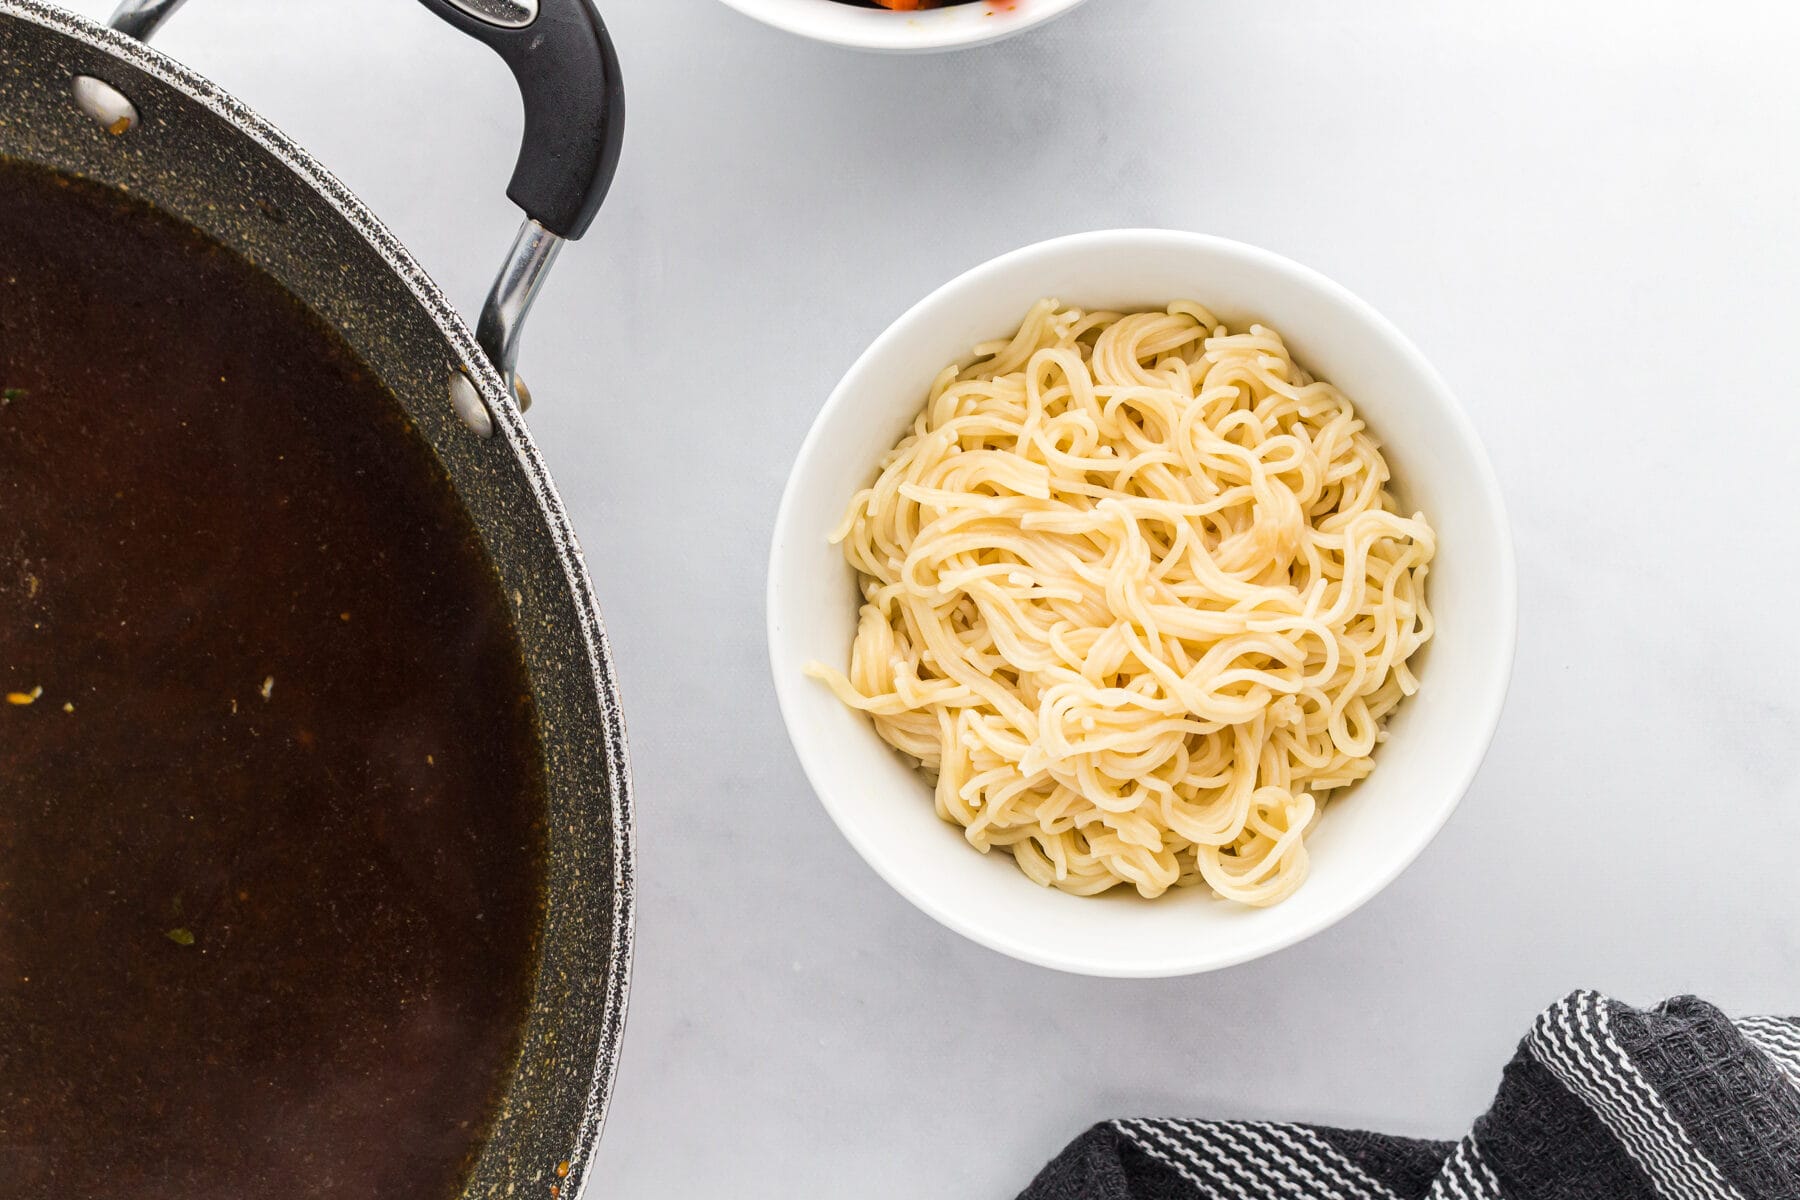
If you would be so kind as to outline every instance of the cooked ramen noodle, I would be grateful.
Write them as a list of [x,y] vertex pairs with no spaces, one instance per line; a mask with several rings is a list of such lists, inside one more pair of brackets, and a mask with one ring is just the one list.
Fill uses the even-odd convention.
[[1033,307],[1012,339],[976,346],[977,362],[941,372],[908,435],[884,457],[874,484],[856,495],[834,537],[860,575],[864,600],[847,675],[814,662],[807,669],[872,720],[881,737],[935,777],[936,810],[981,851],[1004,847],[1031,880],[1085,896],[1128,883],[1146,898],[1201,881],[1227,900],[1268,906],[1292,894],[1308,873],[1305,838],[1327,795],[1369,774],[1387,715],[1418,687],[1407,661],[1433,633],[1424,587],[1436,537],[1422,514],[1406,516],[1389,490],[1389,466],[1347,397],[1294,362],[1277,332],[1258,324],[1233,333],[1198,303],[1141,313],[1089,312],[1045,300]]

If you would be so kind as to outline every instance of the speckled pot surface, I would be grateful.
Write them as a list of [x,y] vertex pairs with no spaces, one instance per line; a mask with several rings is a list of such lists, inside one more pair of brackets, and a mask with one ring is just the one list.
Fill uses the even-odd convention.
[[[579,547],[538,451],[467,325],[423,270],[365,206],[299,147],[226,93],[156,51],[38,0],[0,0],[0,153],[122,188],[195,225],[264,269],[336,328],[400,400],[418,435],[430,445],[455,486],[511,599],[539,709],[549,786],[547,904],[537,979],[520,1057],[493,1129],[465,1189],[466,1198],[576,1196],[590,1167],[613,1079],[626,1010],[633,923],[632,819],[626,742],[606,640]],[[79,73],[103,79],[130,97],[142,120],[129,134],[110,135],[73,103],[69,83]],[[446,377],[457,367],[471,375],[496,418],[496,437],[480,441],[451,412]]]

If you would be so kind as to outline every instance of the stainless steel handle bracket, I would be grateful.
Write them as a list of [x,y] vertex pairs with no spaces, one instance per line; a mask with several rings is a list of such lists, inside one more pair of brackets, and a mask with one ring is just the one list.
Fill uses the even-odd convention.
[[501,28],[515,29],[528,27],[536,20],[539,10],[539,0],[448,0],[454,7],[476,19]]
[[476,338],[523,410],[530,407],[530,393],[517,375],[516,365],[523,326],[546,276],[565,240],[528,217],[520,227],[505,261],[488,294],[477,324]]
[[109,19],[108,24],[112,29],[141,41],[148,41],[173,14],[181,7],[185,0],[122,0]]
[[[476,329],[476,339],[523,412],[531,405],[530,391],[517,376],[517,359],[524,324],[547,273],[566,240],[529,217],[520,228],[485,301]],[[122,0],[107,23],[113,29],[146,43],[183,4],[186,0]],[[448,0],[458,9],[477,19],[502,28],[524,28],[538,16],[539,0]],[[459,372],[452,372],[450,388],[452,407],[470,430],[484,439],[493,436],[493,414],[486,411],[470,381]],[[112,90],[99,81],[77,82],[77,99],[103,123],[119,132],[136,124],[135,109],[121,128],[113,121],[126,119],[123,111],[115,113],[102,101],[111,101],[100,89]]]

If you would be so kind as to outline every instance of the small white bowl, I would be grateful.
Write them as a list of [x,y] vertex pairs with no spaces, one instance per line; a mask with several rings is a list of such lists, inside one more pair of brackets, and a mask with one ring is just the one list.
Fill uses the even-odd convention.
[[[1455,808],[1481,762],[1499,717],[1511,669],[1516,627],[1515,565],[1499,485],[1469,419],[1433,368],[1398,330],[1361,299],[1311,270],[1261,249],[1214,237],[1158,230],[1116,230],[1075,235],[1035,244],[983,264],[940,288],[896,320],[856,361],[821,410],[794,464],[775,524],[767,599],[771,662],[787,729],[813,787],[848,840],[893,887],[943,924],[989,947],[1040,965],[1094,975],[1165,976],[1205,971],[1253,959],[1315,934],[1357,908],[1397,876],[1425,847]],[[1402,505],[1424,511],[1440,538],[1426,593],[1437,618],[1436,636],[1414,660],[1422,689],[1395,711],[1371,776],[1333,797],[1308,839],[1311,875],[1295,895],[1269,909],[1251,909],[1219,901],[1197,887],[1145,902],[1122,888],[1093,899],[1071,896],[1032,884],[1002,851],[983,856],[935,814],[929,782],[880,739],[870,722],[802,672],[809,659],[846,667],[860,607],[856,577],[827,535],[919,411],[934,375],[980,341],[1010,335],[1030,305],[1043,296],[1090,308],[1143,309],[1192,298],[1238,328],[1256,319],[1280,331],[1300,363],[1345,391],[1384,448]]]
[[864,8],[829,0],[723,0],[731,7],[766,24],[823,42],[874,51],[915,52],[962,48],[1003,39],[1042,23],[1074,8],[1083,0],[977,0],[944,8],[904,12]]

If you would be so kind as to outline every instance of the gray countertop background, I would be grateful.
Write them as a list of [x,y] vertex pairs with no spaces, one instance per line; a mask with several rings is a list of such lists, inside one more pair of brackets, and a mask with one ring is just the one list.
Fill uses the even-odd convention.
[[[767,30],[712,0],[609,0],[630,102],[624,165],[590,238],[564,254],[531,323],[522,364],[539,402],[530,419],[584,540],[621,672],[638,786],[640,932],[628,1042],[590,1197],[1009,1197],[1082,1126],[1119,1112],[1282,1117],[1452,1137],[1486,1104],[1515,1041],[1539,1006],[1580,985],[1641,1002],[1693,989],[1736,1011],[1800,1009],[1794,849],[1800,842],[1800,557],[1794,474],[1800,467],[1800,8],[1784,3],[1563,2],[1098,0],[1021,39],[944,57],[880,59]],[[785,738],[767,674],[761,604],[766,542],[788,461],[837,376],[890,319],[952,273],[1031,240],[1081,229],[1141,223],[1221,233],[1301,259],[1359,292],[1411,334],[1472,410],[1506,488],[1520,554],[1521,634],[1512,696],[1488,762],[1455,819],[1415,866],[1364,910],[1296,949],[1206,977],[1136,982],[1065,977],[979,949],[914,911],[855,857],[811,795]],[[159,42],[285,127],[362,195],[472,314],[518,220],[502,195],[521,121],[504,67],[407,0],[194,0]]]

